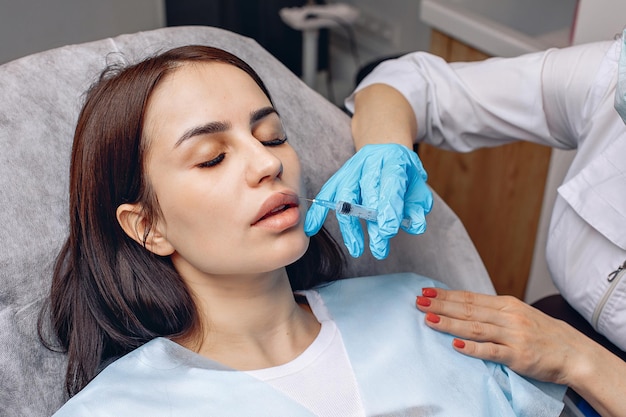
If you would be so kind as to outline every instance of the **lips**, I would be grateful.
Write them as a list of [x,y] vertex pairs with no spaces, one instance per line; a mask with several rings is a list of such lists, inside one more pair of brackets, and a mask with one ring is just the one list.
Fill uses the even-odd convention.
[[285,210],[292,206],[287,205],[283,205],[274,209],[267,214],[263,217],[260,219],[262,220],[268,217],[276,214]]
[[256,220],[252,223],[253,225],[281,214],[291,208],[300,206],[298,198],[295,194],[278,192],[272,195],[264,202],[257,213]]

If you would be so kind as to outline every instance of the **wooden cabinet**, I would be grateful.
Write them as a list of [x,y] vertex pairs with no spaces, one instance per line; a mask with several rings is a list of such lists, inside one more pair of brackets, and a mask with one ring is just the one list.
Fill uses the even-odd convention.
[[[441,150],[425,144],[419,144],[419,154],[429,175],[429,183],[456,213],[464,224],[490,275],[498,294],[508,294],[523,299],[530,269],[550,158],[551,148],[526,142],[519,142],[495,148],[483,149],[467,153],[459,153]],[[431,41],[431,51],[449,61],[473,61],[488,58],[485,54],[437,31],[433,31]]]

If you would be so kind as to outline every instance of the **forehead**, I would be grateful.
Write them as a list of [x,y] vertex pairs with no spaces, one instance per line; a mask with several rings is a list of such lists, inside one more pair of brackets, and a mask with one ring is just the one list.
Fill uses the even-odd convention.
[[193,115],[199,117],[201,113],[205,117],[230,118],[237,111],[249,111],[255,107],[272,105],[270,100],[252,78],[243,70],[230,64],[219,62],[186,62],[176,68],[162,79],[153,91],[147,103],[145,124],[150,124],[164,118],[171,118],[178,114],[187,119]]
[[232,91],[238,94],[246,93],[246,95],[259,94],[265,95],[254,79],[245,71],[231,64],[220,62],[183,62],[164,77],[155,88],[152,94],[153,96],[161,93],[165,90],[167,95],[189,94],[193,92],[204,94],[211,94],[218,98],[220,97],[219,92]]
[[169,137],[178,136],[185,130],[195,126],[214,121],[233,122],[240,119],[248,121],[252,111],[271,105],[270,100],[248,73],[233,65],[220,62],[186,62],[175,68],[160,81],[153,91],[147,103],[144,121],[144,137],[149,143],[156,137],[165,136]]

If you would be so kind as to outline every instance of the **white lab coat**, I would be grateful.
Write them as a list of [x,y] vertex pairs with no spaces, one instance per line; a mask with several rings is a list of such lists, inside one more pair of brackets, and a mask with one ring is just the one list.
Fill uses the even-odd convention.
[[[464,151],[521,140],[525,140],[564,149],[578,149],[559,191],[552,215],[546,252],[548,264],[555,284],[565,298],[601,333],[622,349],[626,351],[626,270],[612,275],[626,260],[626,125],[614,108],[618,61],[621,48],[619,40],[545,51],[514,58],[494,58],[478,63],[460,63],[448,64],[440,58],[420,52],[381,64],[363,80],[356,91],[375,83],[385,83],[402,92],[414,109],[418,124],[418,140],[443,148]],[[349,109],[353,111],[353,95],[345,101]]]

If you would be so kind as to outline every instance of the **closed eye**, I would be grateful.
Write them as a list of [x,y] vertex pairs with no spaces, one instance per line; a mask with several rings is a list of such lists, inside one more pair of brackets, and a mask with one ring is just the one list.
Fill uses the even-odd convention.
[[270,146],[270,147],[274,146],[278,146],[283,144],[287,142],[288,138],[286,137],[282,138],[279,138],[271,140],[265,141],[261,141],[261,143],[265,146]]
[[222,153],[215,158],[214,158],[208,161],[206,161],[197,165],[200,168],[207,168],[212,167],[217,165],[223,161],[225,157],[225,153]]

